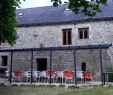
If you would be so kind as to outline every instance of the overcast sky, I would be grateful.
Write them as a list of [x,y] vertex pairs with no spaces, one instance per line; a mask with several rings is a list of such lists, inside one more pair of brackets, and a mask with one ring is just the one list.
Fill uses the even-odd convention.
[[[47,6],[52,5],[51,0],[27,0],[24,2],[21,0],[22,4],[20,5],[22,9],[23,8],[29,8],[34,7]],[[61,0],[64,2],[65,1],[69,1],[67,0]]]

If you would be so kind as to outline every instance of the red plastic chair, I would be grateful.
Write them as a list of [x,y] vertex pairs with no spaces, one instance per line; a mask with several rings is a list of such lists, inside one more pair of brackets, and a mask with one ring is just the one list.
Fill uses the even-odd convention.
[[20,71],[14,71],[13,74],[13,80],[16,81],[20,81],[18,82],[22,81],[22,72]]
[[92,80],[92,73],[89,72],[85,72],[85,80]]
[[47,76],[49,81],[50,77],[50,72],[51,74],[51,78],[53,81],[54,83],[56,79],[56,72],[54,71],[49,72],[51,71],[47,71]]
[[65,71],[64,74],[65,79],[65,83],[67,83],[67,80],[73,80],[74,76],[74,72],[72,71]]

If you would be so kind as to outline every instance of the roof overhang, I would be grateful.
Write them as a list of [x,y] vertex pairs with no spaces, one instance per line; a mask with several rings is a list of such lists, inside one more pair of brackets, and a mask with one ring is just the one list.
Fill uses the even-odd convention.
[[93,21],[91,22],[96,21],[113,21],[113,17],[103,17],[99,18],[95,18],[89,19],[90,18],[78,20],[62,21],[56,22],[52,22],[38,23],[31,23],[23,24],[19,24],[18,27],[26,27],[35,26],[39,26],[52,25],[58,25],[69,24],[73,24],[82,23],[89,22]]

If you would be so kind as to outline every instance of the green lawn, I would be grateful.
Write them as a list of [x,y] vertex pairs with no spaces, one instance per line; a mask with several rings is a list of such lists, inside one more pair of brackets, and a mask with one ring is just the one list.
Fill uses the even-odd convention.
[[70,88],[55,87],[36,87],[24,86],[22,87],[0,87],[0,95],[113,95],[113,87],[96,87],[92,88],[78,89],[74,88],[68,89]]

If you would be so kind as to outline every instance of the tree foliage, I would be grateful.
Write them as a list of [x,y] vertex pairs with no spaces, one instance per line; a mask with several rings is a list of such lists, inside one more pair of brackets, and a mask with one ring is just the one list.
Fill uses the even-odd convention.
[[17,37],[16,29],[15,29],[17,25],[16,19],[16,15],[15,10],[16,12],[16,6],[19,4],[14,0],[0,0],[0,44],[6,42],[10,44],[11,45],[15,44]]
[[[100,5],[101,4],[107,5],[107,0],[89,0],[91,1],[87,0],[68,0],[68,2],[65,2],[68,4],[68,8],[70,9],[77,14],[81,12],[82,13],[84,13],[84,15],[91,17],[95,16],[97,13],[97,12],[101,12]],[[61,4],[62,4],[62,0],[50,0],[53,2],[53,6],[57,6],[56,7]]]

